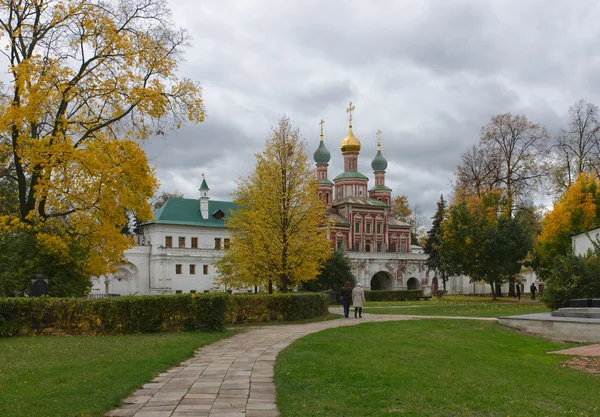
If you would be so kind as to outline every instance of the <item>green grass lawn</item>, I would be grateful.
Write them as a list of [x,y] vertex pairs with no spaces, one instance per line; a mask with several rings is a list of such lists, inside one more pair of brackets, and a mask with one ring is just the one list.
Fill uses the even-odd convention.
[[567,357],[545,353],[568,346],[512,332],[493,322],[441,320],[370,323],[333,329],[309,335],[294,342],[278,356],[275,371],[279,409],[282,417],[299,416],[385,416],[390,415],[415,416],[554,416],[563,415],[600,416],[600,376],[583,373],[559,366]]
[[24,337],[0,339],[0,417],[47,417],[100,416],[119,405],[120,401],[144,383],[148,382],[158,373],[177,365],[191,356],[198,347],[229,336],[233,332],[213,333],[183,332],[117,336],[90,336]]
[[363,310],[365,313],[384,314],[430,315],[450,316],[469,316],[490,317],[516,315],[545,312],[551,311],[543,303],[518,302],[512,300],[512,297],[504,299],[494,300],[490,298],[457,296],[453,297],[445,297],[441,299],[433,298],[427,301],[383,302],[368,302]]

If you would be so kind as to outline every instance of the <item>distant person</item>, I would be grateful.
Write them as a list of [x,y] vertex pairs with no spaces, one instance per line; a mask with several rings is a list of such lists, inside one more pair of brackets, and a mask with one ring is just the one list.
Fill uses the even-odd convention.
[[[365,301],[364,289],[362,287],[360,283],[358,283],[352,292],[352,300],[354,308],[355,318],[362,318],[362,309],[364,305]],[[356,316],[358,312],[358,317]]]
[[514,297],[512,298],[514,299],[518,297],[519,302],[521,298],[521,292],[520,283],[517,283],[516,286],[516,292]]
[[345,286],[341,289],[341,293],[342,301],[344,309],[344,314],[345,318],[349,318],[349,311],[350,305],[352,301],[352,296],[353,292],[349,281],[345,282]]
[[533,281],[530,287],[531,297],[532,300],[535,300],[536,298],[537,287],[536,286],[534,282]]

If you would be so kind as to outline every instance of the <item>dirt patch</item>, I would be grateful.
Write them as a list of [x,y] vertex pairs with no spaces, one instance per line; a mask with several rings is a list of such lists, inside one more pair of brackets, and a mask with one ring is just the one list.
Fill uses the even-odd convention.
[[566,367],[580,371],[595,374],[600,376],[600,357],[589,357],[577,356],[564,361],[561,365],[562,367]]

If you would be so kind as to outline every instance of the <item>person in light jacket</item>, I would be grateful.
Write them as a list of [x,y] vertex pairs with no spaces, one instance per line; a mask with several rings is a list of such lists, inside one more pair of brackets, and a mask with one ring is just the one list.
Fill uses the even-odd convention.
[[[362,318],[362,307],[364,306],[365,300],[364,290],[359,282],[356,286],[352,292],[352,302],[353,302],[355,318]],[[358,317],[356,316],[358,312]]]

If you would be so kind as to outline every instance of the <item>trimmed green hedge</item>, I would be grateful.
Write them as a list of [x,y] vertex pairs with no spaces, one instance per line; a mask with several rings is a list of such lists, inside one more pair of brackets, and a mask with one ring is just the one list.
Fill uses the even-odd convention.
[[188,294],[176,295],[126,296],[111,298],[91,299],[42,297],[38,298],[0,298],[0,337],[58,332],[73,334],[89,333],[94,334],[117,334],[147,332],[154,332],[171,329],[204,330],[214,331],[223,329],[228,296],[224,294],[204,294],[197,296]]
[[369,290],[365,291],[365,301],[404,301],[417,300],[423,296],[423,290]]
[[328,296],[323,294],[307,293],[241,295],[230,295],[221,293],[195,295],[189,294],[138,296],[124,296],[112,298],[91,299],[42,297],[36,298],[0,298],[0,338],[20,335],[62,333],[71,334],[117,334],[155,332],[165,330],[202,330],[215,331],[222,330],[225,324],[257,323],[268,321],[286,321],[303,320],[325,315],[328,310]]
[[314,293],[290,293],[286,294],[257,294],[253,295],[247,294],[235,294],[229,299],[225,323],[230,324],[257,323],[271,321],[288,321],[303,320],[325,315],[328,311],[329,301],[329,296],[326,294]]

